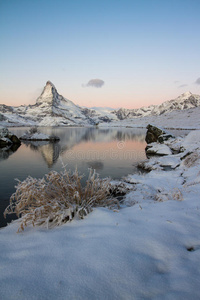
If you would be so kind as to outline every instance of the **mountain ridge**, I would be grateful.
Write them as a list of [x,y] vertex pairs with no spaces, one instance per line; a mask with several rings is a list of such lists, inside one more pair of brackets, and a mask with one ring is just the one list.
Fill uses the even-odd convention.
[[78,106],[68,99],[59,94],[55,86],[51,81],[47,81],[45,86],[40,96],[36,99],[36,103],[32,105],[22,105],[17,107],[0,104],[0,125],[11,126],[81,126],[94,125],[100,123],[110,123],[123,120],[139,118],[151,116],[157,116],[177,110],[184,110],[200,106],[200,95],[195,95],[190,92],[186,92],[174,99],[166,101],[158,105],[152,105],[135,109],[128,109],[122,108],[118,109],[98,108],[89,108]]
[[171,100],[168,100],[160,104],[156,105],[144,106],[140,108],[134,109],[125,109],[121,108],[118,110],[113,111],[117,114],[119,119],[121,120],[126,119],[137,117],[144,117],[152,115],[160,115],[164,113],[176,110],[180,110],[192,108],[199,106],[200,106],[200,95],[196,95],[191,93],[192,92],[185,92],[176,98]]

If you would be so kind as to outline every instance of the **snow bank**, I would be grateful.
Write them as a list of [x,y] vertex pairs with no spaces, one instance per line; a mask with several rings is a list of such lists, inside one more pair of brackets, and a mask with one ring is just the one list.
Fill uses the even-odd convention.
[[[0,245],[1,249],[0,260],[0,280],[1,296],[4,300],[19,299],[23,300],[28,299],[118,299],[164,299],[168,300],[199,299],[200,291],[199,283],[200,279],[200,204],[199,200],[200,188],[200,143],[193,140],[192,133],[186,139],[178,142],[180,146],[185,143],[190,146],[182,152],[172,155],[150,159],[149,163],[154,165],[155,169],[146,175],[129,175],[125,180],[135,187],[127,194],[125,203],[134,205],[115,212],[104,208],[97,208],[83,220],[75,220],[61,227],[51,230],[42,229],[28,227],[23,233],[15,234],[19,225],[15,221],[9,226],[0,230]],[[162,164],[173,165],[174,169],[167,171],[162,170]],[[195,143],[196,150],[189,152]],[[172,140],[169,147],[176,143]]]
[[186,137],[182,145],[183,147],[187,149],[190,148],[191,150],[191,146],[193,148],[199,146],[200,140],[200,132],[199,130],[197,131],[191,131]]
[[200,117],[199,119],[200,111],[200,107],[195,107],[197,108],[193,108],[184,110],[178,110],[167,113],[167,112],[161,115],[140,117],[129,119],[125,119],[121,121],[114,121],[114,120],[110,123],[103,123],[99,124],[99,127],[117,127],[140,128],[145,128],[149,124],[153,124],[156,126],[162,127],[166,129],[200,129]]
[[[200,244],[199,203],[194,196],[190,199],[186,198],[181,202],[170,201],[154,204],[146,203],[122,210],[118,213],[99,208],[82,221],[75,221],[67,225],[51,231],[41,230],[35,230],[27,231],[22,234],[16,234],[17,227],[13,224],[1,231],[1,264],[0,283],[2,299],[100,299],[190,299],[198,299],[200,291],[199,285],[200,271]],[[190,252],[186,249],[195,249]]]

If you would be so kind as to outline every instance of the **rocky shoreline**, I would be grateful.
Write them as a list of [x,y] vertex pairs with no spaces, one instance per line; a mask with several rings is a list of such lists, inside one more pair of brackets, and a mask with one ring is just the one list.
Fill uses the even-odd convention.
[[[145,201],[160,201],[175,200],[182,201],[189,192],[197,193],[196,189],[200,187],[200,131],[192,131],[185,137],[173,137],[173,135],[169,135],[168,138],[160,143],[159,141],[149,143],[146,148],[147,157],[150,157],[139,164],[138,168],[147,173],[129,175],[124,178],[121,184],[126,195],[124,197],[124,205],[131,206],[137,203],[142,203]],[[162,129],[158,128],[154,128],[156,132],[159,132],[159,136],[163,135],[166,136],[166,132],[163,133]],[[146,138],[148,141],[148,130]],[[152,128],[150,124],[148,129]]]

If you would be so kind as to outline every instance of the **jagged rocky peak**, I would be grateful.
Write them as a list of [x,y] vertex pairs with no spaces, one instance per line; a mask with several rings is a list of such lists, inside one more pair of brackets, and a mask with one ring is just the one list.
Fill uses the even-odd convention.
[[189,96],[194,95],[189,91],[186,92],[181,95],[185,97],[191,97]]
[[45,88],[49,86],[56,90],[55,86],[49,79],[46,83],[46,84]]
[[58,94],[56,89],[54,85],[53,85],[51,81],[47,81],[45,86],[43,90],[41,95],[40,96],[37,100],[36,102],[39,104],[42,103],[46,102],[47,103],[53,104],[57,101],[59,94]]
[[[186,92],[180,95],[177,99],[184,99],[182,100],[190,98],[190,97],[194,95],[189,91]],[[176,100],[176,99],[175,98],[175,100]]]

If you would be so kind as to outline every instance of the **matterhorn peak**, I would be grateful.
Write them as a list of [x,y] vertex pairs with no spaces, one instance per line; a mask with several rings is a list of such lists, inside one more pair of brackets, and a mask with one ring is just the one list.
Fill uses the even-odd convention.
[[54,85],[51,81],[48,80],[46,83],[46,86],[45,87],[49,85],[54,88],[56,89]]
[[38,98],[36,102],[40,104],[40,103],[44,103],[44,102],[52,104],[55,102],[58,97],[58,95],[57,91],[55,87],[51,81],[47,81],[45,86],[39,98]]

